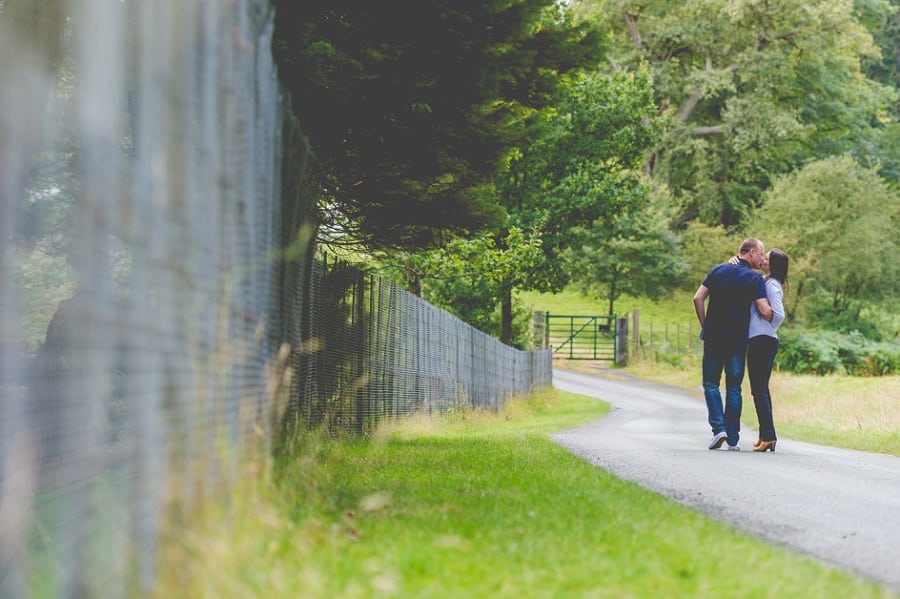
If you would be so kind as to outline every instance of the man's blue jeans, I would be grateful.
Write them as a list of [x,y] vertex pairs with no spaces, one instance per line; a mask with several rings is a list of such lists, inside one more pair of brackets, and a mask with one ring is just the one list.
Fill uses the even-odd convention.
[[[704,393],[708,411],[708,420],[714,435],[724,430],[727,435],[727,444],[738,445],[742,405],[741,388],[745,367],[745,347],[726,349],[713,346],[707,342],[704,346],[702,369]],[[724,409],[720,387],[721,376],[724,369],[725,375],[725,387],[726,391]]]

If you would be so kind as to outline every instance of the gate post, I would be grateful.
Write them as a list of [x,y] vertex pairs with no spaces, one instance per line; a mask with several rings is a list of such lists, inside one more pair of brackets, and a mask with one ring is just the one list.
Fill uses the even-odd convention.
[[615,364],[619,364],[625,360],[627,356],[627,343],[628,325],[627,318],[623,317],[616,317],[615,336]]

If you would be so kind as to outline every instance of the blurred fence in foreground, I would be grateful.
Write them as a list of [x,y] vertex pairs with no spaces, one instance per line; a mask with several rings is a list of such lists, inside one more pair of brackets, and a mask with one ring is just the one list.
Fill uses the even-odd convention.
[[460,405],[498,406],[512,394],[550,383],[550,354],[521,352],[502,345],[409,294],[337,263],[313,259],[312,236],[317,197],[310,158],[279,83],[271,49],[274,16],[267,0],[157,0],[149,3],[108,0],[5,0],[0,11],[0,597],[124,597],[153,585],[161,528],[169,509],[235,477],[238,460],[248,446],[268,448],[297,425],[366,430],[381,418]]

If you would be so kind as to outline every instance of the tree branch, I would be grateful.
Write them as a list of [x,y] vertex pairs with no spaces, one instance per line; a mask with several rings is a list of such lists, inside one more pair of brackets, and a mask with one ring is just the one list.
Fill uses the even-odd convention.
[[626,11],[624,5],[619,5],[620,10],[631,38],[636,48],[640,49],[642,43],[642,39],[636,23],[639,16],[639,14],[632,15]]
[[[688,96],[679,107],[676,113],[676,117],[683,123],[689,119],[702,98],[703,90],[698,86],[691,90]],[[733,63],[724,68],[726,70],[732,72],[736,71],[740,65],[739,63]],[[709,71],[712,70],[711,58],[707,55],[706,65],[705,70]]]
[[698,136],[705,136],[710,135],[721,134],[725,132],[724,127],[720,126],[702,126],[700,127],[695,127],[693,130],[693,135]]

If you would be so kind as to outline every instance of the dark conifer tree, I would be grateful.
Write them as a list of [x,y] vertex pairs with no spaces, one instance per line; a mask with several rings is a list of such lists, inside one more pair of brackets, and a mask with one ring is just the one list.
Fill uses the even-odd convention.
[[553,0],[508,0],[503,2],[394,0],[376,3],[347,0],[275,0],[277,15],[275,50],[282,79],[291,92],[294,108],[321,164],[327,215],[340,220],[342,230],[371,247],[423,247],[437,242],[444,231],[468,231],[501,225],[506,216],[493,190],[492,178],[507,148],[522,143],[525,129],[516,125],[523,111],[546,107],[562,74],[601,59],[598,34],[584,25],[576,26],[566,20]]

